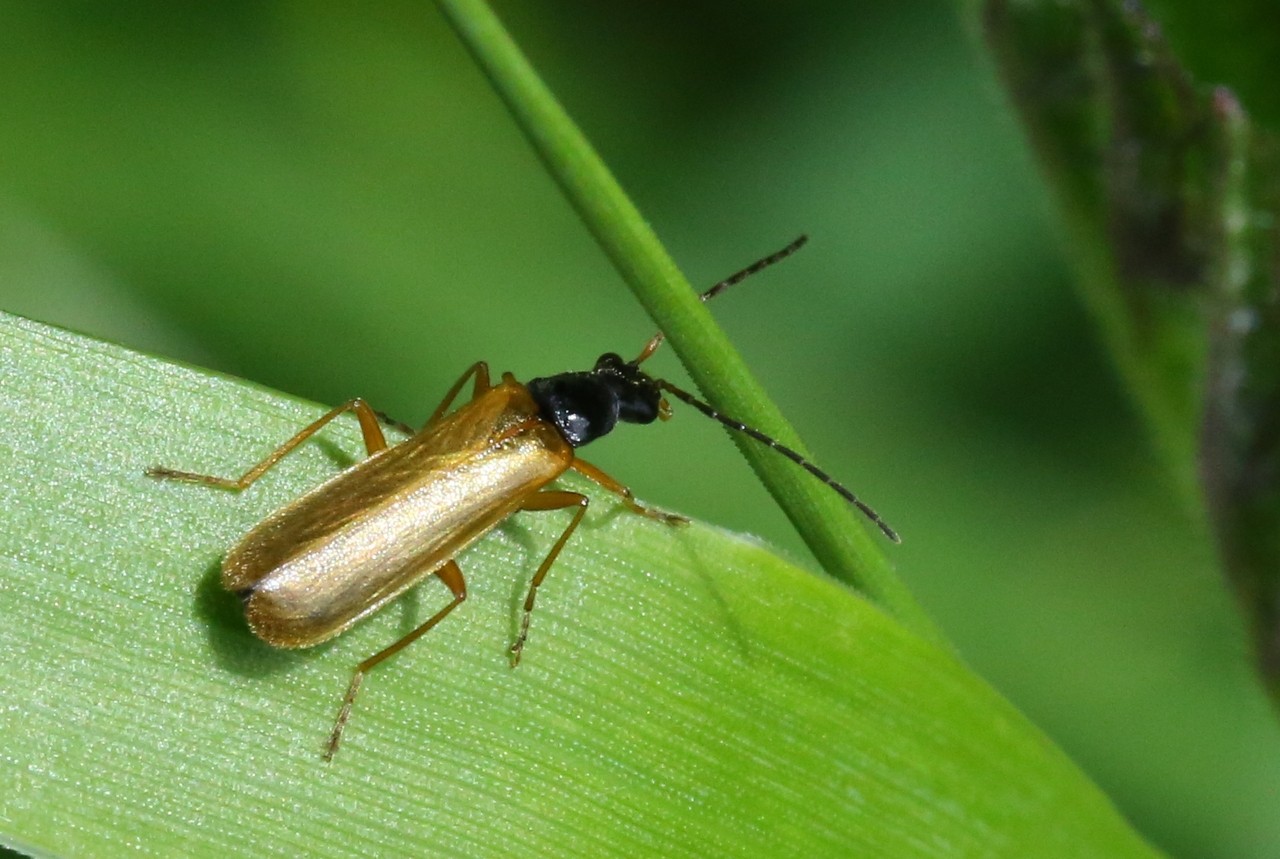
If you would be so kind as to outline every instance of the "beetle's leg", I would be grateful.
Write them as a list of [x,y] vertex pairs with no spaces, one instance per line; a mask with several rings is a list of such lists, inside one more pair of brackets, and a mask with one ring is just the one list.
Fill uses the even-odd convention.
[[588,508],[589,498],[579,493],[559,490],[551,490],[536,493],[524,502],[520,509],[527,511],[544,511],[561,509],[574,506],[578,508],[569,524],[544,559],[533,577],[524,603],[520,631],[510,650],[511,666],[515,667],[520,661],[522,651],[526,642],[537,590],[569,538],[579,525]]
[[576,458],[569,467],[608,490],[620,496],[624,505],[635,513],[674,525],[687,524],[689,520],[685,517],[668,513],[640,505],[629,488],[594,465],[581,459]]
[[398,430],[404,434],[410,436],[416,434],[417,430],[413,427],[383,412],[379,411],[375,414],[384,424]]
[[244,490],[287,455],[332,420],[346,411],[354,411],[358,418],[367,452],[371,455],[385,449],[387,445],[375,412],[363,399],[357,398],[336,407],[299,432],[240,477],[234,479],[174,470],[161,466],[152,466],[146,470],[147,476],[203,483],[212,486],[235,490]]
[[[464,385],[466,381],[472,374],[476,376],[472,399],[491,388],[487,362],[480,361],[468,368],[446,395],[444,399],[428,421],[428,425],[436,421],[445,413]],[[399,430],[407,435],[414,435],[417,431],[412,427],[381,412],[377,412],[378,417],[385,423]]]
[[434,573],[453,593],[453,601],[415,629],[391,645],[363,661],[356,667],[331,734],[324,757],[329,762],[336,752],[356,698],[366,673],[381,662],[394,655],[418,639],[442,620],[467,597],[465,579],[455,560],[450,560]]
[[427,425],[434,423],[443,416],[466,383],[469,377],[475,376],[472,399],[487,391],[491,388],[488,364],[484,361],[478,361],[466,370],[448,392],[428,421]]

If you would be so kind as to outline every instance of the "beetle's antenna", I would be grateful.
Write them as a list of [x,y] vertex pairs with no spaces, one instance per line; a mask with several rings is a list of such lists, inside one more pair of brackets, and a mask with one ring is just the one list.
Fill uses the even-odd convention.
[[857,497],[851,491],[797,452],[758,430],[723,414],[683,390],[664,380],[655,380],[659,387],[713,419],[766,445],[801,467],[850,502],[879,528],[883,534],[895,543],[901,543],[899,535],[868,505]]
[[[707,302],[725,290],[768,267],[782,260],[801,248],[808,240],[807,235],[801,235],[784,248],[757,261],[712,286],[700,295],[700,301]],[[650,357],[663,343],[665,336],[662,332],[657,332],[646,345],[639,356],[631,364],[638,365]]]

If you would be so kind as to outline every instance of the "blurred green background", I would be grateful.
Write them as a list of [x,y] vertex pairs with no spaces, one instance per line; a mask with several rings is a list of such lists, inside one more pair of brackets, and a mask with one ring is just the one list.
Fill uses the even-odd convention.
[[[969,661],[1070,752],[1154,842],[1180,858],[1280,855],[1280,731],[1250,672],[1244,638],[1201,525],[1178,503],[1073,294],[1068,260],[1028,153],[950,4],[597,3],[561,0],[495,6],[696,284],[708,284],[807,231],[813,241],[801,254],[717,303],[715,312],[825,468],[845,480],[905,535],[890,557]],[[523,379],[589,365],[602,350],[636,351],[653,332],[430,3],[51,3],[0,2],[0,308],[213,368],[329,404],[360,394],[390,414],[419,423],[465,366],[480,358]],[[764,539],[812,567],[804,549],[719,429],[685,409],[668,425],[618,434],[592,448],[589,458],[631,484],[642,498]],[[654,370],[683,378],[670,354]]]

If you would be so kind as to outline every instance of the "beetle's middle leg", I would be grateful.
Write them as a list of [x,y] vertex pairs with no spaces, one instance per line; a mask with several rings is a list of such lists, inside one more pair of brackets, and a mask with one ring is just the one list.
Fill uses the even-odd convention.
[[176,470],[161,466],[152,466],[144,472],[151,477],[189,481],[232,490],[244,490],[296,448],[335,418],[347,411],[353,411],[358,418],[367,452],[372,455],[386,448],[387,444],[379,424],[377,413],[362,398],[355,398],[333,409],[303,429],[238,478],[226,478]]
[[534,494],[523,503],[520,509],[527,511],[539,511],[556,510],[574,506],[578,508],[569,524],[543,560],[531,581],[523,607],[523,612],[519,634],[509,649],[512,668],[519,664],[528,633],[537,590],[568,540],[583,519],[589,503],[589,498],[579,493],[559,490],[548,490]]
[[450,560],[434,573],[450,589],[454,600],[418,627],[389,646],[363,661],[356,667],[330,737],[324,757],[329,762],[336,753],[345,727],[349,719],[353,705],[366,673],[380,663],[399,652],[422,636],[442,620],[467,597],[465,579],[455,560]]

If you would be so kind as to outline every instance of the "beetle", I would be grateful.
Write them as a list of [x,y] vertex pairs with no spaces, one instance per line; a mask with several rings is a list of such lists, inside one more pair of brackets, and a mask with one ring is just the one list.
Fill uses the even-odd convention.
[[[661,331],[651,338],[637,358],[627,362],[614,352],[601,356],[590,370],[537,378],[523,385],[508,372],[494,385],[486,362],[476,362],[457,380],[421,430],[396,445],[388,445],[377,414],[364,399],[351,399],[312,422],[238,478],[230,479],[153,465],[146,475],[243,491],[338,415],[354,412],[369,456],[278,510],[256,525],[225,555],[220,573],[223,588],[241,597],[250,630],[264,641],[279,648],[305,648],[330,640],[434,573],[450,591],[453,599],[414,630],[356,666],[323,755],[326,761],[334,756],[366,673],[431,630],[467,598],[466,582],[456,558],[466,548],[515,512],[573,509],[572,519],[534,572],[524,601],[519,631],[509,650],[512,667],[520,662],[538,589],[588,508],[589,496],[546,486],[571,469],[619,497],[631,512],[674,525],[688,520],[641,505],[625,485],[576,455],[576,449],[610,432],[618,422],[644,424],[669,418],[668,393],[734,430],[751,436],[799,465],[849,500],[896,543],[899,537],[870,507],[803,457],[755,429],[726,416],[671,383],[647,374],[639,368],[664,342]],[[704,301],[796,251],[807,239],[803,237],[711,287],[700,296]],[[470,379],[471,398],[452,412],[448,411]]]

